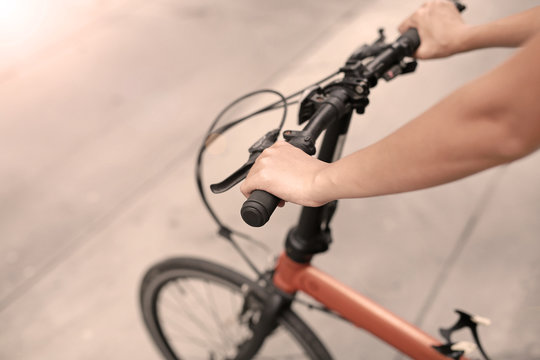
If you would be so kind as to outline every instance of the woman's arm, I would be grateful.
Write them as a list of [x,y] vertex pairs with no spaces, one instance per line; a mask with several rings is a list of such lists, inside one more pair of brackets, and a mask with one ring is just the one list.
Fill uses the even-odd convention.
[[421,44],[415,55],[419,59],[439,58],[448,56],[458,53],[481,48],[494,47],[514,47],[521,46],[535,34],[540,32],[540,6],[514,15],[481,25],[469,25],[464,23],[454,4],[446,0],[434,0],[426,3],[400,25],[399,29],[402,33],[411,27],[418,28]]
[[332,164],[328,164],[315,159],[286,143],[281,142],[263,152],[240,189],[246,196],[256,189],[265,190],[287,201],[309,206],[318,206],[335,199],[365,197],[420,189],[452,181],[494,166],[512,161],[530,153],[540,146],[540,67],[537,62],[540,57],[540,33],[529,41],[509,60],[494,70],[464,86],[389,136]]

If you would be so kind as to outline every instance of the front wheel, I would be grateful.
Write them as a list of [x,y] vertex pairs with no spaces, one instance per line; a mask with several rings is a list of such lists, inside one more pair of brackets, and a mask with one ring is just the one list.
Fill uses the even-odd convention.
[[[262,302],[261,291],[246,291],[258,287],[255,283],[242,275],[223,266],[200,259],[188,258],[175,258],[158,263],[147,272],[141,285],[140,298],[144,321],[155,343],[166,359],[208,359],[212,360],[237,359],[236,355],[239,347],[251,338],[251,329],[260,315]],[[287,309],[278,317],[278,326],[266,339],[255,359],[306,359],[329,360],[331,356],[311,329],[291,310]]]

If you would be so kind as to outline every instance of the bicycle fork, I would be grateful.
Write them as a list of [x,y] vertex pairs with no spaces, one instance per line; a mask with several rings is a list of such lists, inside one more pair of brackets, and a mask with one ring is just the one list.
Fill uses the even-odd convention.
[[[238,353],[235,360],[245,360],[252,359],[262,346],[265,340],[276,328],[278,324],[277,320],[281,312],[289,308],[293,298],[287,294],[282,293],[275,288],[273,291],[269,292],[263,297],[264,301],[260,304],[261,308],[259,315],[255,314],[249,314],[249,324],[252,331],[252,336],[248,339],[238,346]],[[253,304],[250,304],[253,289],[246,289],[243,313],[252,309]],[[273,285],[268,285],[272,287]]]

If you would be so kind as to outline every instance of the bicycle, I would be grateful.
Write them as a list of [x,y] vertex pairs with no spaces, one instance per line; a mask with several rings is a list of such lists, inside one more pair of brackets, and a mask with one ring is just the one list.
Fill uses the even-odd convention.
[[[202,154],[216,136],[253,116],[272,110],[284,109],[279,127],[269,132],[250,147],[248,162],[221,183],[210,185],[214,193],[225,192],[244,179],[258,155],[277,140],[286,118],[287,108],[302,91],[286,97],[273,90],[261,90],[242,97],[224,109],[212,124],[199,153],[197,172],[197,181],[203,201],[219,227],[219,234],[230,242],[256,274],[254,280],[221,265],[198,258],[173,258],[160,262],[148,270],[141,284],[140,299],[144,321],[155,343],[166,359],[217,359],[296,358],[298,350],[302,352],[302,359],[332,359],[330,353],[314,332],[291,308],[293,302],[304,302],[295,295],[302,291],[322,305],[307,305],[343,319],[369,332],[406,355],[416,359],[465,359],[465,355],[475,348],[488,360],[479,340],[477,327],[488,320],[458,310],[459,319],[452,327],[440,330],[444,344],[309,264],[314,256],[326,252],[331,242],[330,222],[336,209],[337,201],[315,208],[303,207],[298,224],[290,229],[285,241],[285,249],[271,268],[260,272],[233,237],[250,238],[225,226],[210,207],[205,195],[201,178]],[[368,104],[369,89],[375,87],[381,78],[389,81],[402,74],[413,72],[417,64],[411,57],[420,44],[417,30],[410,29],[393,42],[387,45],[382,29],[376,42],[361,47],[351,55],[343,67],[306,90],[300,102],[299,124],[305,124],[301,131],[286,131],[282,134],[288,142],[311,155],[316,153],[315,142],[325,130],[318,158],[329,163],[339,158],[353,112],[362,114]],[[271,194],[255,190],[242,206],[241,216],[247,224],[258,228],[267,222],[280,200]],[[280,100],[220,128],[214,128],[224,113],[242,100],[261,93],[271,93],[279,96]],[[452,335],[464,327],[471,331],[475,343],[452,341]],[[461,12],[464,8],[462,4],[454,2]],[[192,325],[188,331],[182,320]],[[333,79],[342,73],[342,79]],[[193,310],[202,307],[201,313]]]

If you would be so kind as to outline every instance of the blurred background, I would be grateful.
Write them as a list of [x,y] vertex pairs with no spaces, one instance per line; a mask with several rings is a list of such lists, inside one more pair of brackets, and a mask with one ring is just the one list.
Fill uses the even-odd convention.
[[[243,270],[237,254],[215,233],[217,229],[200,201],[194,179],[195,158],[205,132],[218,111],[241,94],[260,88],[275,88],[286,93],[300,89],[337,69],[358,45],[375,40],[378,27],[386,27],[389,40],[397,36],[396,26],[423,1],[355,0],[318,1],[120,0],[0,0],[0,324],[0,359],[160,359],[141,322],[137,293],[142,274],[151,264],[170,256],[200,255]],[[540,152],[503,168],[497,168],[458,182],[423,191],[361,200],[341,201],[333,223],[334,243],[329,253],[315,260],[317,266],[435,336],[438,327],[453,324],[455,307],[492,318],[493,326],[480,329],[485,348],[496,359],[540,359],[540,190]],[[380,139],[455,89],[504,61],[514,51],[506,49],[491,49],[419,64],[417,72],[373,89],[366,115],[354,117],[345,154]],[[362,331],[328,317],[298,309],[317,330],[337,359],[396,359],[394,351]],[[249,229],[239,218],[242,196],[237,189],[223,195],[211,195],[211,202],[229,224],[253,235],[277,252],[299,209],[291,204],[279,210],[265,228]],[[221,180],[247,159],[247,147],[272,126],[252,125],[230,133],[216,151],[210,153],[205,171],[209,183]],[[469,23],[482,23],[538,5],[538,1],[472,1],[463,16]],[[294,110],[285,128],[296,128]]]

